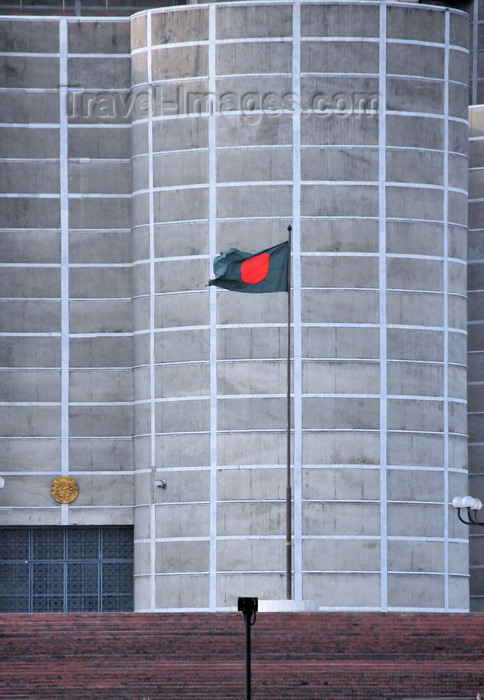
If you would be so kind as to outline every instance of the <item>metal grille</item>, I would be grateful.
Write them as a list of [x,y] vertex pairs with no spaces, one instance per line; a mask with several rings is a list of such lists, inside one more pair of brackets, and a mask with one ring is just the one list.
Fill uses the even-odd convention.
[[0,612],[60,612],[133,611],[133,531],[131,527],[100,527],[10,528],[0,528]]

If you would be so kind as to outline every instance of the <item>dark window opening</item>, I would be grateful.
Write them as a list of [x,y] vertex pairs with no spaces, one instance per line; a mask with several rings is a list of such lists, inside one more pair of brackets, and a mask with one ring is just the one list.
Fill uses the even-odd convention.
[[0,529],[0,612],[128,612],[133,610],[133,529],[129,527],[61,527],[15,528],[6,527]]

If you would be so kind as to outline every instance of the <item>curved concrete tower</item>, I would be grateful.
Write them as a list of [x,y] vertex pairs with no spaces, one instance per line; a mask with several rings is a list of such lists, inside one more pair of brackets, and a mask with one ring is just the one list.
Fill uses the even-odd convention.
[[[467,533],[447,507],[453,495],[466,491],[466,295],[468,15],[439,6],[378,2],[254,1],[185,6],[139,13],[131,19],[133,88],[137,96],[133,116],[133,217],[135,348],[135,609],[232,610],[239,595],[278,599],[285,596],[286,294],[239,294],[207,287],[213,257],[228,246],[255,252],[285,239],[288,224],[293,225],[293,586],[295,598],[315,599],[323,609],[396,610],[468,610]],[[166,489],[151,485],[166,480]]]

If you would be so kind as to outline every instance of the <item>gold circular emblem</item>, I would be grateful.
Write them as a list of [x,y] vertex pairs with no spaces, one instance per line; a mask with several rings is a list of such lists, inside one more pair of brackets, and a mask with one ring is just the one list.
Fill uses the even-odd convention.
[[79,487],[76,479],[70,476],[59,476],[52,481],[51,488],[51,495],[58,503],[69,503],[75,500],[79,493]]

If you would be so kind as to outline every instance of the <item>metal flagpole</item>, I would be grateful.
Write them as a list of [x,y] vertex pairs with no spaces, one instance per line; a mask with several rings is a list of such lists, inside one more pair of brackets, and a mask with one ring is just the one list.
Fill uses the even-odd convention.
[[292,499],[291,476],[291,296],[292,274],[291,268],[292,246],[292,228],[290,224],[287,229],[288,231],[288,294],[287,317],[287,447],[286,480],[286,598],[292,601]]

